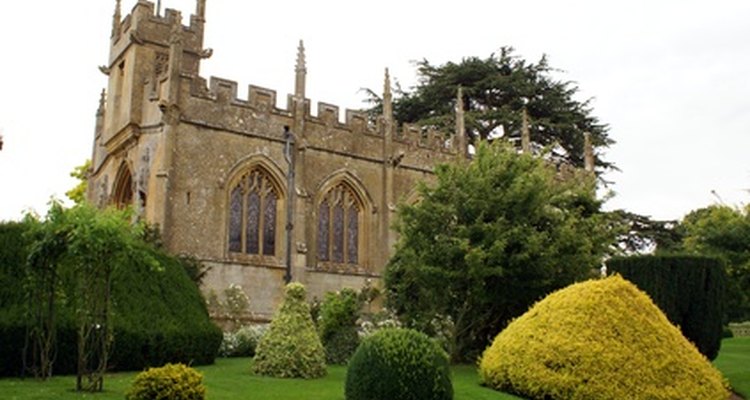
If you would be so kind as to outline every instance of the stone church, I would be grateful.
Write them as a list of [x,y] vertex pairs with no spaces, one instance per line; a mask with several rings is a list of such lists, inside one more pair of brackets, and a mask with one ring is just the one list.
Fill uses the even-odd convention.
[[[204,45],[206,0],[197,0],[196,12],[185,26],[179,11],[168,9],[162,14],[152,2],[139,0],[128,16],[121,17],[120,0],[116,0],[108,64],[99,68],[108,76],[108,88],[102,94],[97,114],[88,197],[93,204],[132,206],[143,220],[159,225],[166,248],[174,254],[192,254],[210,268],[203,288],[220,293],[231,284],[241,285],[250,299],[251,310],[255,319],[268,319],[280,301],[286,281],[304,282],[313,298],[344,287],[359,289],[366,285],[380,286],[379,279],[397,238],[391,228],[398,202],[416,202],[416,183],[431,177],[435,164],[467,157],[465,135],[447,135],[413,126],[395,127],[387,70],[385,75],[383,113],[374,120],[361,111],[345,110],[342,120],[338,106],[318,102],[314,112],[305,91],[306,70],[304,49],[300,41],[294,73],[295,91],[286,97],[286,107],[278,108],[276,91],[251,85],[240,95],[236,81],[200,76],[200,61],[212,55]],[[463,111],[458,108],[456,132],[463,133]]]

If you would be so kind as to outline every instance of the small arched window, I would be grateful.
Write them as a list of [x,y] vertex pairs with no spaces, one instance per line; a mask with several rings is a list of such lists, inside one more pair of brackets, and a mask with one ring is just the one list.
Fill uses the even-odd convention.
[[362,213],[362,207],[361,202],[348,184],[342,182],[328,191],[319,204],[318,215],[318,233],[317,244],[319,261],[340,264],[359,264],[359,256],[360,229]]
[[272,256],[276,254],[277,213],[279,198],[279,191],[272,182],[268,173],[259,166],[251,169],[241,176],[231,188],[229,199],[229,208],[228,251],[235,253]]

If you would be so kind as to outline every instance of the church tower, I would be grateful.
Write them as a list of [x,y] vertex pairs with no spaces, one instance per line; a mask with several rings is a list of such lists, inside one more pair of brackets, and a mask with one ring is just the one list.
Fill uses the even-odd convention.
[[89,187],[89,199],[100,206],[111,204],[134,207],[142,218],[157,224],[168,234],[171,225],[169,220],[170,214],[162,202],[148,202],[151,197],[170,198],[170,171],[172,167],[174,126],[180,117],[181,81],[183,77],[195,77],[199,75],[200,60],[210,55],[210,50],[203,49],[206,0],[197,0],[196,13],[190,17],[189,25],[184,27],[180,12],[168,8],[163,16],[150,1],[139,0],[128,15],[122,19],[121,0],[116,0],[112,21],[109,60],[99,69],[108,76],[108,85],[101,98],[97,112],[91,176]]

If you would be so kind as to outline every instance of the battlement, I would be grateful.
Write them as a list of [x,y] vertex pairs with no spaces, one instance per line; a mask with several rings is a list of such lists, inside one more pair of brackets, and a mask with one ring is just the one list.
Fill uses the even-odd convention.
[[[200,77],[191,77],[183,91],[198,105],[185,108],[197,112],[200,108],[213,110],[208,114],[201,113],[199,120],[204,121],[213,126],[230,128],[241,132],[253,125],[247,121],[255,119],[283,118],[286,125],[291,125],[295,114],[296,97],[288,93],[285,107],[277,107],[277,91],[251,84],[247,86],[246,96],[241,97],[238,82],[218,77],[210,77],[208,81]],[[303,117],[311,132],[317,132],[311,135],[322,134],[329,136],[345,135],[361,135],[382,139],[388,134],[383,115],[373,121],[364,110],[345,108],[342,116],[341,107],[327,102],[317,102],[314,114],[309,99],[305,99],[303,107],[304,112]],[[457,151],[452,135],[432,128],[422,127],[415,124],[405,124],[393,130],[392,139],[403,147],[441,152],[453,154]],[[239,125],[230,123],[232,119],[243,122]],[[270,136],[281,136],[281,130]],[[309,140],[316,141],[312,136]],[[226,124],[237,125],[230,127]]]
[[[246,94],[243,98],[236,81],[216,77],[204,78],[200,76],[200,61],[212,52],[203,48],[205,0],[197,0],[197,12],[190,17],[190,25],[182,25],[182,12],[168,8],[162,14],[151,1],[139,0],[127,16],[120,18],[119,0],[117,4],[113,19],[112,42],[109,68],[130,56],[125,55],[133,45],[146,51],[138,50],[129,71],[134,85],[144,82],[150,85],[148,100],[162,105],[171,102],[181,110],[182,119],[233,132],[253,136],[264,136],[277,140],[282,137],[284,126],[296,127],[301,132],[295,132],[311,146],[329,150],[343,147],[347,153],[373,153],[377,150],[381,159],[384,151],[420,152],[429,158],[431,153],[458,154],[458,142],[452,134],[412,125],[396,126],[391,115],[373,116],[362,110],[344,109],[328,102],[317,102],[314,111],[310,100],[305,95],[306,66],[303,42],[299,43],[295,72],[295,93],[287,95],[286,104],[282,106],[275,90],[248,84]],[[181,57],[171,60],[174,51],[181,52]],[[389,77],[386,75],[386,87],[390,88]]]
[[175,24],[180,24],[182,28],[182,36],[184,51],[200,57],[203,51],[204,18],[196,15],[190,15],[190,25],[182,25],[183,16],[179,10],[167,8],[162,15],[157,11],[153,2],[143,0],[139,0],[128,15],[121,19],[119,9],[119,0],[113,19],[111,43],[110,66],[120,57],[127,47],[134,43],[148,45],[165,48],[169,48],[170,34]]

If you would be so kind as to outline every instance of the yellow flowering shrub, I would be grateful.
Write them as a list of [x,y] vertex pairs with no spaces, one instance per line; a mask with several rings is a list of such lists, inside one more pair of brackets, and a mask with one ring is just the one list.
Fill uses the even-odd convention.
[[480,375],[484,384],[495,389],[515,393],[531,399],[629,399],[634,400],[691,399],[722,400],[730,397],[726,382],[721,375],[671,323],[646,294],[620,276],[614,276],[606,279],[589,281],[572,285],[551,294],[539,302],[500,333],[485,351],[480,361]]

